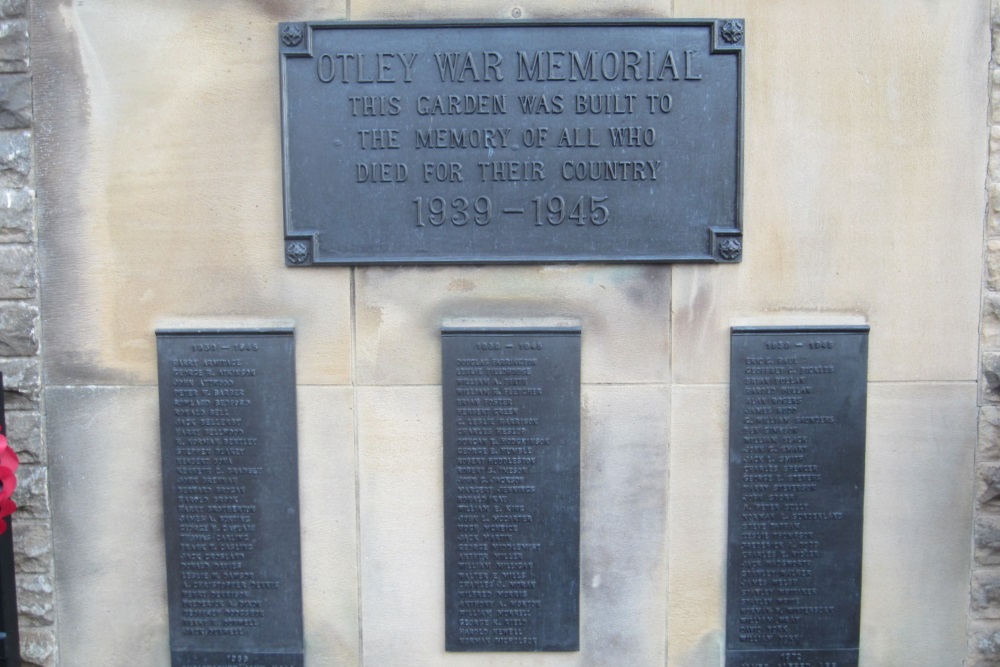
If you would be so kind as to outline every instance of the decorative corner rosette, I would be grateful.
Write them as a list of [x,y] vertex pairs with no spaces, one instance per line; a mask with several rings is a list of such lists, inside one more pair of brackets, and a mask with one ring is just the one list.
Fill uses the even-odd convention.
[[280,25],[279,32],[281,44],[285,47],[290,48],[299,47],[303,42],[305,35],[305,26],[301,23],[285,23]]
[[714,228],[711,230],[712,236],[712,254],[716,261],[722,263],[736,263],[741,261],[742,257],[742,234],[740,230],[736,229],[720,229]]
[[744,37],[744,24],[742,20],[736,19],[730,19],[721,23],[719,27],[719,35],[723,42],[729,45],[737,45],[742,44]]
[[286,253],[285,251],[286,263],[289,266],[306,266],[311,264],[312,250],[310,240],[302,239],[286,240]]

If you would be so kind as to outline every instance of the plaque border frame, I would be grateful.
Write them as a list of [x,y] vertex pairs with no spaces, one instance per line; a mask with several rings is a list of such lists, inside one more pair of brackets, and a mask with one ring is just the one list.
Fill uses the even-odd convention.
[[162,509],[160,524],[164,529],[162,549],[166,556],[164,579],[168,599],[170,595],[170,565],[172,528],[168,525],[169,515],[176,511],[168,508],[168,502],[171,498],[163,471],[167,457],[164,438],[166,427],[162,420],[163,403],[169,399],[160,395],[162,378],[159,377],[161,339],[174,338],[233,337],[286,337],[290,339],[292,361],[291,372],[293,442],[295,446],[294,501],[297,529],[298,576],[296,597],[298,602],[297,617],[294,629],[296,635],[292,641],[298,643],[293,649],[273,648],[260,650],[199,648],[195,649],[178,648],[174,647],[174,629],[170,623],[170,617],[174,610],[167,608],[167,634],[171,665],[177,665],[182,660],[192,660],[196,662],[221,660],[228,654],[250,654],[265,660],[277,660],[300,667],[304,664],[305,656],[304,594],[302,582],[300,477],[297,464],[299,459],[298,435],[299,427],[297,364],[295,352],[295,326],[276,325],[260,327],[182,327],[178,326],[158,327],[153,330],[156,346],[158,429]]
[[[283,251],[286,267],[334,266],[423,265],[524,265],[566,263],[604,263],[613,264],[636,263],[739,263],[743,258],[743,222],[745,103],[745,18],[638,18],[562,19],[540,19],[365,21],[338,20],[283,22],[278,23],[282,189]],[[706,224],[705,254],[683,253],[673,255],[645,254],[623,255],[583,255],[568,257],[548,255],[488,258],[461,255],[449,256],[438,254],[417,257],[411,252],[405,257],[383,257],[346,255],[316,261],[315,251],[319,235],[328,231],[315,228],[290,228],[291,219],[289,153],[287,130],[289,103],[286,85],[286,59],[312,57],[314,30],[349,29],[476,28],[511,28],[520,26],[531,27],[702,27],[711,29],[710,53],[730,53],[736,56],[736,132],[734,188],[734,223],[731,228]],[[734,42],[725,36],[726,27],[735,24],[739,27],[739,36]]]
[[446,654],[533,654],[538,655],[576,653],[581,650],[581,636],[582,590],[580,584],[582,573],[583,537],[583,434],[582,375],[578,380],[577,390],[576,469],[575,491],[576,507],[575,533],[576,579],[574,610],[576,618],[575,641],[571,646],[547,649],[506,649],[493,647],[481,648],[455,648],[448,644],[447,618],[448,614],[448,569],[450,562],[448,541],[448,488],[445,479],[448,475],[448,460],[446,455],[445,426],[444,416],[448,412],[444,398],[445,371],[444,338],[483,335],[511,336],[524,335],[555,336],[572,336],[576,338],[579,355],[575,358],[578,373],[582,371],[582,326],[578,324],[533,326],[524,324],[509,326],[498,325],[443,325],[439,327],[442,356],[441,360],[442,426],[442,508],[444,558],[442,563],[445,631],[444,643]]

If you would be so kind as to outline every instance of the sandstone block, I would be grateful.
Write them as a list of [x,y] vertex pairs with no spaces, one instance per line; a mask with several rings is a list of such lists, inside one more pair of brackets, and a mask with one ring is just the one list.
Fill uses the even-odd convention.
[[991,85],[991,122],[996,123],[1000,122],[1000,69],[993,69],[991,72],[992,87]]
[[45,522],[13,520],[15,565],[16,572],[27,574],[42,574],[51,572],[52,566],[52,539],[50,527]]
[[978,446],[979,453],[978,458],[979,462],[984,462],[1000,460],[1000,406],[985,406],[980,410],[979,419]]
[[0,371],[3,375],[5,409],[10,410],[26,410],[38,409],[39,405],[40,384],[38,359],[32,358],[0,358]]
[[0,190],[0,242],[7,243],[27,243],[33,241],[34,233],[33,210],[34,195],[32,191],[27,189]]
[[17,472],[17,488],[14,494],[14,498],[18,508],[14,517],[21,519],[32,519],[47,518],[49,514],[49,503],[47,483],[48,476],[46,467],[35,465],[21,465]]
[[988,240],[986,246],[987,285],[990,290],[996,291],[1000,291],[1000,239]]
[[39,413],[32,411],[10,411],[6,413],[8,438],[10,444],[17,454],[21,464],[45,464],[47,459],[41,435],[41,417]]
[[46,574],[17,576],[17,603],[19,615],[19,625],[24,626],[49,626],[55,623],[53,586],[51,576]]
[[981,342],[984,347],[1000,347],[1000,293],[986,291],[984,295],[982,311],[981,336]]
[[981,516],[976,519],[974,532],[975,548],[975,561],[981,565],[995,565],[1000,564],[1000,517],[990,516]]
[[0,22],[0,72],[20,73],[28,71],[29,47],[28,24],[27,19],[14,19]]
[[1000,512],[1000,463],[984,463],[976,466],[977,492],[977,507],[982,511],[993,513]]
[[[988,227],[987,234],[990,236],[1000,236],[1000,184],[996,183],[990,183],[988,187],[989,197],[988,222]],[[995,122],[1000,122],[1000,85],[993,92],[994,114]],[[1000,74],[1000,68],[994,71],[995,76]]]
[[27,12],[28,0],[0,0],[0,18],[15,18],[24,17]]
[[990,128],[989,163],[989,175],[992,180],[1000,180],[1000,125],[995,125]]
[[5,76],[0,76],[0,129],[26,129],[31,127],[32,119],[32,91],[30,74],[12,74]]
[[966,663],[966,667],[995,667],[1000,661],[1000,623],[986,621],[970,622],[969,633],[969,658]]
[[[33,356],[38,352],[37,324],[39,315],[37,306],[33,303],[16,301],[4,303],[0,302],[0,356],[18,357]],[[0,249],[0,257],[4,253]],[[4,282],[0,277],[0,283]]]
[[986,349],[982,355],[982,365],[980,383],[980,387],[981,397],[984,402],[990,402],[995,403],[1000,402],[1000,350],[994,349]]
[[1000,24],[998,24],[998,16],[1000,16],[1000,8],[997,7],[997,2],[994,0],[992,3],[992,31],[992,61],[994,65],[1000,65]]
[[975,617],[986,619],[1000,619],[1000,570],[992,569],[986,569],[973,572],[971,591],[971,611]]
[[35,274],[35,254],[33,246],[24,244],[13,244],[9,245],[0,245],[0,299],[28,299],[35,295],[37,286]]
[[[31,145],[30,132],[22,130],[0,132],[0,187],[23,187],[27,185],[31,164]],[[2,70],[2,61],[0,61],[0,70]],[[2,54],[2,46],[0,46],[0,54]]]
[[57,646],[55,633],[51,628],[37,627],[26,627],[20,629],[20,646],[22,662],[22,667],[54,667],[58,664],[57,657]]
[[22,667],[54,667],[58,664],[57,655],[57,646],[55,633],[52,629],[46,628],[27,627],[20,629],[20,644],[22,663]]

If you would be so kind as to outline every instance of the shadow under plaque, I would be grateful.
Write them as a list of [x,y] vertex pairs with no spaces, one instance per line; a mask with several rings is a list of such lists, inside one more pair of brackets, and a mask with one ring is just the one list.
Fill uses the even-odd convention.
[[787,327],[733,328],[731,339],[731,380],[726,662],[730,667],[786,667],[793,664],[814,667],[854,667],[858,664],[867,380],[868,326],[847,327]]
[[444,473],[446,650],[450,651],[574,651],[579,649],[580,433],[580,328],[442,328],[443,364]]
[[157,330],[165,530],[172,667],[215,667],[239,665],[266,667],[302,667],[303,641],[293,332],[289,329],[256,330]]

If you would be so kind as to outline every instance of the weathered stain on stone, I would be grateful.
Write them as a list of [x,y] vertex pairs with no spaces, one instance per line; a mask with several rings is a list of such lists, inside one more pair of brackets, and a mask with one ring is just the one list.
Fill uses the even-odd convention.
[[[41,224],[60,231],[49,235],[39,234],[39,267],[60,266],[65,271],[77,275],[78,279],[61,283],[58,291],[53,290],[42,310],[50,335],[45,345],[64,353],[47,356],[55,367],[82,369],[98,383],[114,381],[112,375],[104,371],[96,360],[98,355],[92,343],[93,336],[79,337],[80,305],[91,302],[80,256],[88,213],[82,202],[83,177],[91,160],[92,147],[88,139],[90,135],[91,94],[83,70],[81,47],[73,18],[75,10],[74,3],[57,0],[36,0],[32,6],[32,66],[35,146],[34,184],[37,193],[36,214]],[[75,345],[58,345],[60,332],[66,337],[91,340]]]

